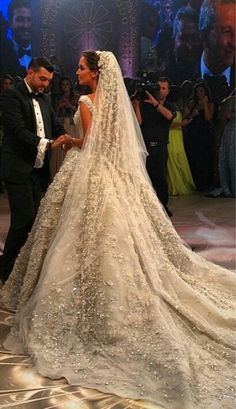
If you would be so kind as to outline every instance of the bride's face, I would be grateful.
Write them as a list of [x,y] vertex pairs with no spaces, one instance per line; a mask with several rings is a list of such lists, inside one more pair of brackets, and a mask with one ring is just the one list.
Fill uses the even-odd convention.
[[97,79],[98,73],[95,71],[90,69],[84,56],[82,56],[79,61],[79,65],[76,74],[78,78],[78,81],[80,85],[84,85],[88,86],[92,88],[92,87],[94,83]]

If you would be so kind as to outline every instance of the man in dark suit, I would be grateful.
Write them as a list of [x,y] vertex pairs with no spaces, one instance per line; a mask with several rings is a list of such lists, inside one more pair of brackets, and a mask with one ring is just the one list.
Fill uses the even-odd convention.
[[[231,90],[235,88],[235,0],[203,0],[200,11],[199,28],[203,44],[203,52],[201,57],[200,66],[201,76],[207,84],[211,92],[211,96],[215,106],[215,113],[217,113],[221,101],[228,96]],[[214,136],[212,143],[212,148],[214,163],[214,171],[215,187],[219,187],[218,162],[219,158],[220,134],[218,127],[217,114],[213,119],[216,126]]]
[[202,51],[202,45],[199,32],[198,23],[198,15],[197,11],[190,7],[181,7],[178,11],[175,17],[173,27],[173,50],[167,50],[167,56],[169,53],[169,60],[166,64],[166,69],[158,70],[161,74],[161,75],[169,78],[173,84],[180,86],[184,80],[188,79],[193,81],[200,77],[199,62]]
[[8,8],[8,22],[12,35],[12,39],[2,39],[1,44],[1,74],[9,74],[14,76],[19,75],[23,77],[25,76],[27,67],[32,58],[32,53],[31,40],[32,32],[31,9],[31,5],[29,0],[12,0]]
[[71,137],[67,135],[57,119],[51,105],[49,96],[43,92],[48,86],[53,76],[53,66],[44,58],[33,58],[29,66],[25,79],[17,86],[5,92],[2,97],[2,115],[4,131],[2,153],[2,176],[8,196],[11,215],[11,222],[3,253],[0,259],[0,281],[5,282],[8,278],[20,249],[26,240],[35,218],[40,201],[50,181],[49,157],[51,149],[62,145],[71,146]]
[[172,121],[176,114],[174,107],[166,99],[170,91],[170,83],[169,79],[165,77],[160,77],[157,82],[158,91],[152,94],[146,91],[146,97],[144,101],[142,101],[138,98],[133,100],[133,105],[138,121],[141,126],[141,129],[147,149],[148,153],[146,164],[147,171],[149,175],[154,189],[155,189],[157,196],[170,217],[173,215],[168,206],[168,201],[167,168],[168,153],[167,146],[168,142],[169,130]]
[[[200,12],[199,27],[204,49],[201,59],[201,77],[208,80],[209,79],[208,83],[213,91],[219,89],[220,79],[225,81],[225,84],[229,86],[233,89],[235,85],[235,0],[221,0],[217,1],[213,0],[204,0],[202,4]],[[227,96],[225,95],[220,95],[220,98]]]

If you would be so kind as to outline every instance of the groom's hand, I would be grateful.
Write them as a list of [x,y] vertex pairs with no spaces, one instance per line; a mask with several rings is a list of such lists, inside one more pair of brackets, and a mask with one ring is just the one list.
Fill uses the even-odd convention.
[[73,145],[73,139],[70,135],[66,134],[60,136],[51,144],[51,148],[53,149],[59,147],[63,147],[61,148],[67,152]]

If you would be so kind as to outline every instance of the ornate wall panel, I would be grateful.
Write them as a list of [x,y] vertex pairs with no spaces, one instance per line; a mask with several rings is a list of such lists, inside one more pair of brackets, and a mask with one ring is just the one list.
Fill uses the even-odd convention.
[[139,53],[139,0],[115,0],[117,10],[117,14],[119,17],[119,27],[118,50],[118,57],[123,73],[124,77],[135,77],[138,69]]
[[82,50],[89,49],[101,49],[112,50],[116,55],[121,65],[124,76],[133,76],[136,74],[138,62],[138,4],[139,0],[33,0],[33,5],[35,25],[36,29],[34,35],[35,53],[49,57],[52,55],[56,55],[61,59],[65,66],[67,72],[73,75],[75,71],[79,56]]

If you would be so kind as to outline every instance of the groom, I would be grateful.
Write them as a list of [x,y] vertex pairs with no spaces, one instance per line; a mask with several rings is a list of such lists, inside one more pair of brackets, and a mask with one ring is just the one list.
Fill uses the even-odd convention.
[[2,176],[8,196],[11,216],[11,222],[3,253],[0,257],[0,279],[3,284],[8,279],[20,249],[24,244],[35,219],[40,201],[50,181],[50,169],[49,165],[50,155],[50,149],[57,147],[64,144],[71,147],[71,137],[65,134],[65,131],[57,119],[51,105],[49,96],[44,93],[53,77],[53,66],[44,58],[33,58],[29,65],[25,79],[16,87],[4,93],[1,102],[4,131],[2,153]]

